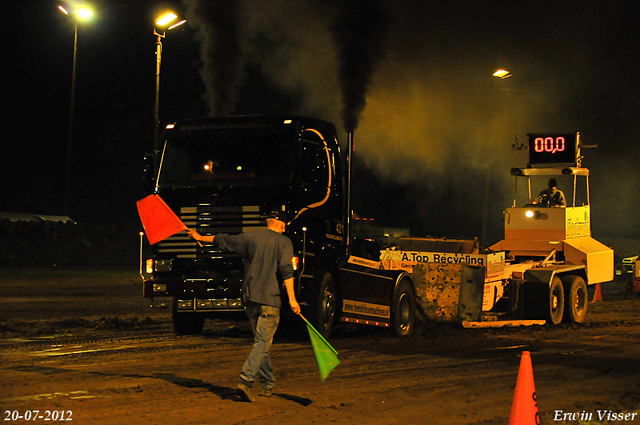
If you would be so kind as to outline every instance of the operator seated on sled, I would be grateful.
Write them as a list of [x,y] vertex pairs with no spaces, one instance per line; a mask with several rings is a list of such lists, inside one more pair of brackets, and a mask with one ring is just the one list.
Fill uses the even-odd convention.
[[548,183],[548,189],[541,191],[539,195],[532,203],[545,207],[567,207],[566,199],[564,194],[561,190],[557,189],[557,182],[555,178],[551,178]]

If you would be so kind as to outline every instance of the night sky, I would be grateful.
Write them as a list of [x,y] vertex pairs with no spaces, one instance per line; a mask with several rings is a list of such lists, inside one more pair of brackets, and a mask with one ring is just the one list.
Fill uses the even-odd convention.
[[[498,241],[502,234],[502,210],[511,204],[512,188],[511,167],[527,165],[527,152],[510,149],[516,141],[525,142],[527,133],[580,132],[584,142],[599,147],[583,151],[583,165],[591,169],[591,194],[594,236],[640,238],[640,155],[638,147],[640,124],[640,36],[633,2],[620,0],[520,1],[507,0],[397,1],[261,0],[233,1],[189,0],[172,2],[117,0],[93,0],[93,20],[79,24],[70,214],[77,222],[136,221],[135,201],[141,197],[142,157],[152,148],[155,65],[154,16],[170,5],[189,21],[165,37],[161,76],[161,122],[206,115],[293,113],[317,117],[336,123],[341,138],[346,126],[355,130],[357,141],[354,207],[361,215],[375,218],[382,226],[411,227],[414,235],[472,237],[482,235],[484,206],[489,198],[486,227],[488,241]],[[2,1],[5,82],[2,87],[2,193],[0,211],[58,214],[62,213],[72,70],[73,22],[59,11],[54,0]],[[507,68],[514,76],[501,80],[491,76],[497,68]]]

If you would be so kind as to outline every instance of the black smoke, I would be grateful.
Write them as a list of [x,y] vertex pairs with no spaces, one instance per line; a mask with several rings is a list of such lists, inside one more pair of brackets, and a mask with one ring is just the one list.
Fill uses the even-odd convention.
[[[386,0],[244,0],[240,3],[198,0],[188,0],[203,41],[203,74],[211,104],[222,108],[215,116],[233,111],[238,86],[242,87],[235,111],[270,114],[275,110],[334,121],[339,130],[357,130],[358,148],[356,164],[374,177],[380,189],[373,189],[369,175],[355,179],[354,207],[363,215],[384,219],[385,225],[411,226],[417,234],[439,236],[482,236],[493,243],[503,237],[502,209],[512,204],[513,181],[509,173],[510,167],[527,165],[526,151],[512,151],[511,146],[518,135],[522,141],[528,132],[580,132],[587,142],[599,144],[599,149],[586,151],[584,165],[592,169],[593,233],[623,236],[638,234],[638,215],[632,213],[637,203],[633,196],[639,184],[636,147],[637,123],[637,58],[628,56],[629,47],[637,46],[637,28],[619,16],[630,16],[627,3],[622,0],[607,2],[572,1],[543,4],[500,0],[498,8],[477,0],[453,0],[449,2],[401,2]],[[490,74],[499,67],[507,67],[514,76],[501,81]],[[228,79],[211,79],[213,62]],[[247,76],[259,75],[263,81],[246,80],[243,71],[248,69]],[[287,102],[275,103],[276,93]],[[261,86],[272,88],[266,95]]]
[[359,118],[366,106],[367,90],[372,79],[377,65],[383,57],[385,40],[389,25],[390,14],[381,0],[351,0],[343,2],[341,14],[332,24],[332,33],[337,46],[339,61],[338,77],[341,88],[343,100],[342,118],[345,129],[351,131],[357,129]]
[[206,87],[205,99],[208,103],[211,116],[226,116],[234,111],[238,100],[238,93],[244,78],[244,68],[245,60],[242,44],[242,19],[243,11],[239,0],[184,0],[187,10],[188,23],[198,29],[198,38],[200,42],[202,66],[200,72]]

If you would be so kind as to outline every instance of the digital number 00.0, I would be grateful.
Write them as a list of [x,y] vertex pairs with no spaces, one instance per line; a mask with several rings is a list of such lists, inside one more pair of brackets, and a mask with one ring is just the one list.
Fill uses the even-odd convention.
[[557,152],[563,152],[565,149],[565,138],[560,136],[561,137],[536,137],[534,140],[534,150],[539,153],[544,152],[552,153],[553,154]]

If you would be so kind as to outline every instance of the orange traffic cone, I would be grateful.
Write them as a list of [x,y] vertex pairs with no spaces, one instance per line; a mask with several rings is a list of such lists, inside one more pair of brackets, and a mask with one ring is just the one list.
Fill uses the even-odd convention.
[[597,283],[595,292],[593,302],[598,302],[602,301],[602,298],[601,287],[600,283]]
[[509,425],[540,425],[540,420],[537,403],[533,375],[532,364],[529,350],[522,353],[520,367],[510,416]]

